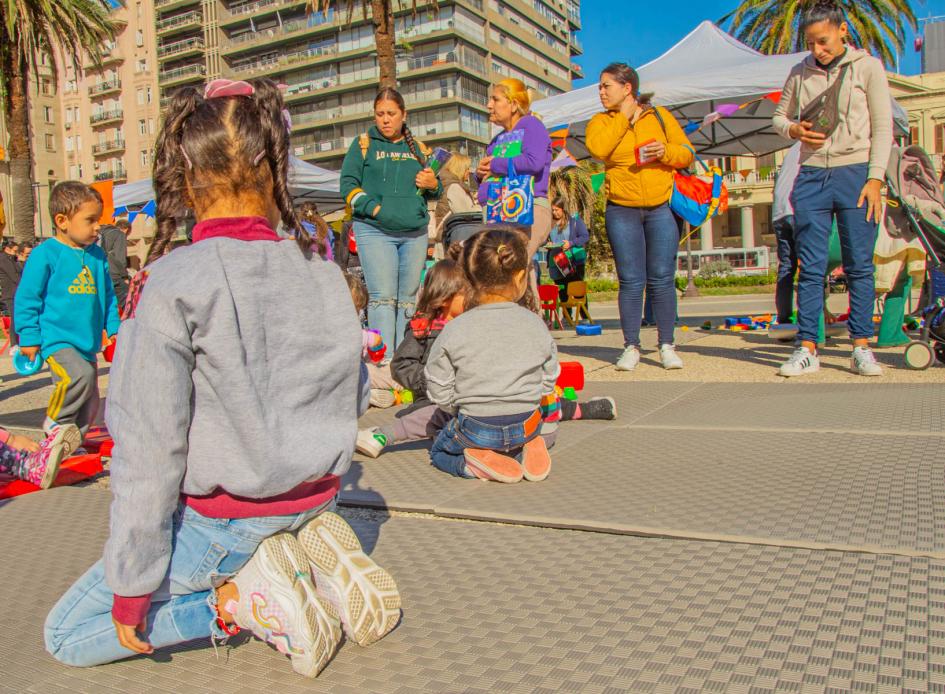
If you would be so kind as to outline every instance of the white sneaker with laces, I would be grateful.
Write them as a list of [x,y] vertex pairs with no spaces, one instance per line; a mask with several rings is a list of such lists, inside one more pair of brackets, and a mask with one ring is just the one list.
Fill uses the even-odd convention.
[[683,362],[676,352],[674,344],[662,344],[659,349],[661,361],[663,368],[669,370],[683,368]]
[[819,359],[816,354],[811,352],[807,347],[800,346],[795,349],[790,358],[780,366],[779,375],[787,377],[794,377],[809,373],[813,373],[819,371]]
[[636,346],[632,345],[627,347],[626,347],[621,356],[616,363],[615,370],[622,371],[631,371],[636,368],[640,360],[640,349]]
[[878,376],[882,375],[883,371],[870,347],[855,347],[852,354],[851,361],[851,370],[856,373],[863,376]]
[[337,649],[342,635],[340,622],[332,607],[318,599],[311,579],[308,558],[295,537],[288,533],[279,533],[263,541],[251,559],[232,579],[240,595],[234,618],[236,625],[251,632],[259,638],[271,644],[290,659],[294,670],[303,676],[314,678],[327,664]]
[[364,429],[359,429],[356,441],[356,450],[362,454],[372,458],[377,458],[388,444],[387,436],[380,432],[379,427],[372,427]]
[[379,566],[364,551],[353,529],[337,513],[325,512],[311,520],[297,532],[297,537],[310,562],[316,590],[321,599],[329,603],[339,616],[346,635],[360,646],[366,646],[382,638],[396,626],[401,617],[401,598],[394,580],[388,572]]

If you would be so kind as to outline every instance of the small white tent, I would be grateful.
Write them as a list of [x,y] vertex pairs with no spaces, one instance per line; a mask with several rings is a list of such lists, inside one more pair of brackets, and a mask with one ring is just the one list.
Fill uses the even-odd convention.
[[[318,204],[320,213],[325,214],[344,208],[344,202],[339,189],[340,174],[308,163],[290,155],[289,172],[289,185],[291,194],[296,202],[311,200]],[[116,186],[112,192],[115,209],[130,206],[143,205],[155,198],[151,178]]]
[[[671,110],[682,125],[692,122],[701,123],[704,117],[723,104],[756,102],[732,116],[720,119],[689,136],[695,148],[704,156],[763,155],[788,147],[791,143],[774,132],[770,122],[776,104],[763,96],[781,90],[792,67],[808,54],[764,55],[743,44],[710,22],[704,21],[689,34],[662,55],[638,69],[641,93],[655,93],[653,102]],[[602,110],[596,84],[538,101],[532,106],[548,127],[570,125],[568,147],[576,157],[586,156],[583,141],[584,126],[591,117]],[[907,120],[904,111],[894,101],[894,111],[898,125]]]

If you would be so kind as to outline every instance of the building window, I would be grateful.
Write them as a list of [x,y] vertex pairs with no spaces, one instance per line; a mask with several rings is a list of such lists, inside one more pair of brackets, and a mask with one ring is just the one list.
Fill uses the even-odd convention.
[[137,105],[142,106],[144,105],[144,90],[141,88],[137,88],[136,93]]
[[136,71],[138,73],[147,73],[148,69],[147,59],[142,58],[137,60]]
[[48,96],[52,94],[52,87],[50,79],[43,78],[41,81],[41,93]]
[[945,153],[945,124],[936,124],[934,130],[935,137],[934,140],[934,152],[938,154]]
[[149,85],[146,89],[146,98],[147,104],[151,104],[152,102],[152,89]]
[[148,121],[148,133],[153,135],[155,131],[155,122],[153,118],[149,118]]
[[136,17],[141,19],[142,15],[142,3],[137,1],[136,6]]
[[915,145],[920,143],[919,142],[918,126],[910,126],[909,133],[909,144]]
[[69,168],[69,179],[76,180],[80,178],[79,167],[75,165],[71,165]]
[[143,47],[144,43],[144,36],[143,31],[139,29],[136,32],[136,47]]
[[65,139],[65,152],[72,152],[74,149],[74,139],[71,135]]
[[140,165],[143,167],[147,167],[149,163],[149,154],[148,150],[140,150]]
[[146,123],[144,119],[139,119],[138,124],[139,135],[143,136],[144,135],[146,134]]
[[55,144],[54,135],[47,133],[45,136],[45,146],[47,151],[55,151]]

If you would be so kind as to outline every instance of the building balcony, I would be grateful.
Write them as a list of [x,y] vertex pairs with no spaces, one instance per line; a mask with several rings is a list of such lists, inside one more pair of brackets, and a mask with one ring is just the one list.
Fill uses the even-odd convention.
[[156,30],[158,34],[162,34],[172,31],[180,31],[186,28],[198,28],[202,26],[203,18],[202,12],[198,11],[192,11],[187,13],[159,20],[156,24]]
[[583,43],[576,36],[572,35],[570,38],[570,44],[572,51],[572,55],[582,55],[584,51]]
[[157,46],[157,55],[160,60],[165,60],[173,58],[180,58],[189,55],[194,55],[202,53],[205,45],[203,36],[197,36],[183,40]]
[[95,156],[99,156],[124,151],[125,147],[125,143],[123,139],[120,138],[109,141],[97,143],[92,146],[92,154]]
[[579,79],[583,79],[584,75],[583,68],[579,65],[575,63],[571,63],[570,68],[571,72],[573,76]]
[[428,70],[432,73],[438,69],[446,69],[458,65],[484,77],[486,73],[486,63],[484,58],[470,51],[461,49],[457,51],[451,51],[431,56],[405,58],[397,61],[398,77],[402,73]]
[[90,122],[93,127],[100,127],[121,121],[123,118],[123,110],[119,108],[92,114]]
[[339,19],[313,24],[305,17],[288,21],[279,26],[246,33],[221,41],[221,52],[225,55],[231,55],[250,50],[262,45],[271,48],[287,43],[295,39],[322,31],[336,28],[345,23]]
[[192,5],[199,5],[201,0],[155,0],[154,6],[156,10],[166,11],[186,7]]
[[[283,71],[291,67],[300,67],[322,61],[327,57],[338,55],[337,44],[330,44],[323,47],[313,48],[281,54],[271,54],[263,58],[244,63],[231,64],[231,70],[234,75],[245,76],[251,76],[260,72],[270,73]],[[317,83],[322,80],[313,80]]]
[[307,0],[258,0],[254,2],[240,2],[232,3],[228,8],[219,10],[219,19],[221,26],[229,26],[251,18],[256,18],[276,12],[276,10],[287,11],[291,9],[304,7],[309,4]]
[[98,69],[123,62],[124,58],[116,46],[109,49],[103,50],[100,59],[101,61],[97,66],[89,56],[86,56],[84,63],[84,69],[88,71],[94,71]]
[[164,87],[185,83],[189,81],[193,81],[202,80],[206,73],[206,67],[205,63],[202,62],[159,72],[159,83]]
[[340,137],[333,139],[294,145],[289,145],[294,156],[304,159],[309,159],[316,158],[321,159],[345,154],[350,141]]
[[92,85],[88,89],[89,97],[97,97],[121,91],[121,80],[118,78],[114,78],[110,80],[98,82]]
[[117,168],[118,169],[104,171],[97,173],[93,177],[95,181],[104,181],[106,180],[123,181],[127,180],[127,174],[125,169],[121,167]]
[[580,8],[574,5],[569,3],[567,12],[568,20],[572,27],[580,29],[581,25]]

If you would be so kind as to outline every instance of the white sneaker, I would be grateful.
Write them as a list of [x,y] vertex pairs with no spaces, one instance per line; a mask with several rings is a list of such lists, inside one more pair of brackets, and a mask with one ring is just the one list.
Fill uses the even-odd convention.
[[878,376],[882,375],[883,371],[874,354],[869,347],[855,347],[852,354],[851,361],[851,370],[863,376]]
[[659,350],[661,361],[663,368],[668,370],[675,369],[679,369],[683,368],[683,362],[676,352],[674,344],[662,344]]
[[400,619],[401,598],[394,580],[388,572],[379,566],[364,552],[354,531],[339,515],[328,511],[309,521],[296,535],[310,561],[317,593],[338,611],[346,636],[363,647],[375,642],[391,631]]
[[370,405],[373,407],[384,409],[392,407],[396,402],[395,394],[390,389],[370,388]]
[[378,427],[359,429],[356,441],[356,450],[362,454],[372,458],[377,458],[388,444],[387,437],[382,433]]
[[234,616],[235,624],[276,647],[280,652],[290,657],[293,669],[301,675],[312,678],[318,675],[334,654],[341,639],[340,623],[332,608],[318,599],[311,579],[308,559],[295,537],[288,533],[279,533],[263,541],[251,559],[232,579],[239,591],[240,599]]
[[795,349],[790,358],[780,366],[779,375],[787,377],[799,376],[804,374],[817,372],[819,369],[819,358],[806,347],[800,346]]
[[622,371],[631,371],[636,368],[640,360],[640,351],[638,347],[632,345],[627,347],[626,347],[621,356],[616,363],[615,370]]

